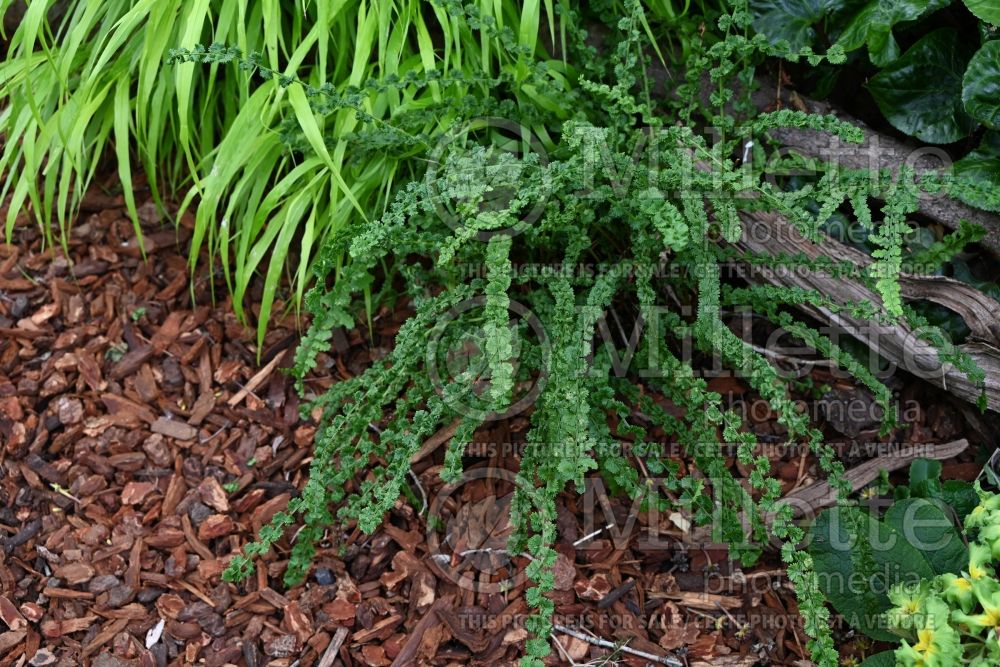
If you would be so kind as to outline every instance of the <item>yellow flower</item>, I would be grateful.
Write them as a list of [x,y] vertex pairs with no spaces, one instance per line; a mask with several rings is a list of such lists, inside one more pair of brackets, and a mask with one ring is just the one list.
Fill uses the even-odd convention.
[[965,612],[971,611],[974,601],[972,582],[967,576],[957,576],[951,573],[947,573],[939,576],[937,580],[942,594],[947,601],[953,605],[957,605]]
[[933,630],[926,628],[918,631],[918,641],[914,648],[917,652],[927,655],[933,654],[935,652],[935,648],[933,644],[934,632]]
[[916,631],[917,641],[911,646],[905,639],[895,653],[896,661],[908,667],[949,667],[960,664],[962,650],[958,632],[947,623],[948,613],[947,605],[938,598],[931,597],[926,600],[925,625]]
[[926,625],[926,612],[925,608],[928,597],[928,588],[924,581],[917,584],[896,584],[889,592],[888,597],[895,606],[887,611],[887,620],[890,627],[902,634],[909,634],[909,632]]
[[982,609],[982,613],[972,614],[956,610],[951,615],[952,621],[967,626],[972,633],[977,634],[985,629],[990,630],[1000,629],[1000,584],[991,577],[981,579],[973,582],[972,589],[975,597]]
[[969,566],[968,571],[969,577],[973,580],[977,580],[994,573],[994,569],[992,565],[992,554],[991,550],[988,546],[977,543],[970,545],[969,554]]

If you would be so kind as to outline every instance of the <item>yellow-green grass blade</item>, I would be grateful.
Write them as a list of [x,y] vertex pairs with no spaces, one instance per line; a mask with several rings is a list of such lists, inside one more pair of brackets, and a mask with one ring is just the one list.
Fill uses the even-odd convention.
[[[428,72],[436,70],[436,55],[432,39],[429,32],[422,15],[418,12],[415,16],[414,25],[416,29],[417,35],[418,48],[424,72]],[[429,87],[435,102],[441,102],[441,93],[439,81],[432,81]]]
[[522,46],[527,46],[533,54],[537,46],[537,42],[540,20],[540,0],[524,0],[521,11],[518,42]]
[[160,0],[140,0],[123,16],[115,22],[112,30],[105,43],[98,52],[100,56],[91,69],[90,80],[100,76],[111,60],[117,58],[125,43],[148,16],[151,7]]
[[[300,255],[294,282],[295,292],[295,302],[296,314],[299,310],[299,305],[302,301],[305,287],[309,280],[309,268],[312,264],[313,248],[315,237],[315,226],[318,206],[314,205],[305,223],[300,244]],[[260,327],[266,326],[267,321],[261,317],[259,323],[258,335],[260,336]]]
[[293,84],[288,89],[290,103],[295,113],[295,117],[303,131],[305,138],[331,171],[339,189],[351,203],[365,221],[367,222],[367,216],[348,185],[342,177],[339,167],[335,165],[326,146],[321,130],[311,109],[303,87],[298,84]]
[[317,158],[310,158],[293,169],[269,190],[267,194],[254,209],[251,220],[241,228],[241,235],[236,263],[238,270],[234,293],[238,297],[242,296],[259,264],[264,258],[276,232],[277,225],[273,224],[273,211],[279,209],[289,196],[298,193],[303,187],[302,182],[308,179],[315,182],[323,176],[323,162]]
[[[249,161],[254,151],[263,150],[269,144],[274,144],[276,140],[272,135],[260,132],[260,115],[274,87],[274,82],[269,82],[255,91],[214,154],[206,158],[211,164],[209,173],[202,184],[201,201],[196,214],[196,222],[192,237],[190,260],[192,271],[195,266],[203,243],[210,234],[212,226],[218,222],[213,217],[229,183],[242,165]],[[190,201],[198,191],[194,187],[185,201]],[[182,206],[179,214],[183,213],[187,206]]]
[[94,38],[94,32],[100,17],[108,12],[108,8],[104,3],[90,2],[83,6],[81,15],[76,19],[59,49],[59,65],[58,72],[61,85],[68,88],[68,82],[76,60],[76,55],[86,40]]
[[130,117],[130,80],[122,76],[117,83],[114,100],[114,123],[115,153],[118,166],[118,172],[122,187],[125,201],[142,255],[145,259],[145,245],[142,241],[142,231],[139,221],[133,188],[131,162],[129,149],[130,141],[129,125]]
[[[269,320],[282,269],[284,265],[291,242],[299,227],[299,222],[310,204],[313,193],[313,185],[319,180],[315,178],[312,183],[289,202],[283,216],[284,220],[271,258],[269,262],[262,293],[258,318],[259,323],[257,331],[258,359],[261,353],[266,331],[266,324]],[[310,219],[315,215],[314,211],[310,215]]]
[[[196,187],[200,186],[198,175],[197,160],[192,151],[191,144],[191,121],[192,90],[195,68],[191,67],[181,67],[174,70],[175,91],[178,119],[177,135],[182,151],[186,158]],[[209,0],[189,0],[185,5],[186,13],[181,19],[181,32],[179,36],[180,47],[190,47],[200,41],[209,5]]]

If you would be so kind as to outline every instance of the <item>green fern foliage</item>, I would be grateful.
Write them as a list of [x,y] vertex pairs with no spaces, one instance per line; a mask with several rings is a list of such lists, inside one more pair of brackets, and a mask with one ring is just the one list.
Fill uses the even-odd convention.
[[[316,366],[336,326],[347,326],[363,313],[366,291],[393,270],[406,277],[413,314],[397,333],[393,351],[358,378],[335,385],[307,408],[322,412],[309,479],[301,495],[228,567],[228,579],[246,577],[253,560],[276,544],[292,521],[300,523],[285,579],[290,585],[303,580],[318,542],[331,525],[374,531],[403,492],[411,458],[425,439],[449,424],[459,424],[445,454],[444,478],[457,479],[466,447],[480,426],[522,412],[530,423],[510,510],[514,532],[507,550],[529,556],[527,601],[533,610],[523,665],[537,667],[549,652],[558,494],[583,487],[588,476],[602,473],[615,488],[653,505],[683,508],[747,565],[755,561],[772,535],[780,539],[816,664],[833,667],[839,662],[824,601],[809,555],[797,547],[803,536],[753,435],[676,349],[686,339],[700,352],[717,357],[769,403],[792,442],[810,447],[844,501],[850,492],[840,461],[792,400],[788,382],[761,352],[734,334],[723,319],[725,309],[741,306],[765,317],[825,355],[872,390],[892,425],[891,393],[868,369],[818,331],[795,318],[787,307],[807,302],[872,318],[909,317],[900,299],[901,242],[919,190],[906,172],[896,181],[830,172],[802,190],[778,188],[744,153],[746,143],[780,126],[808,127],[860,142],[858,129],[835,119],[788,111],[755,115],[744,98],[752,85],[754,64],[774,51],[765,39],[747,37],[750,16],[743,1],[718,24],[724,39],[692,46],[686,78],[674,97],[658,100],[649,94],[647,16],[638,0],[626,0],[606,61],[594,60],[588,72],[566,82],[574,96],[571,116],[536,127],[515,115],[525,134],[542,136],[527,154],[501,150],[511,137],[470,133],[448,147],[425,177],[398,188],[383,212],[331,239],[317,264],[320,283],[305,299],[314,321],[296,359],[299,379]],[[737,256],[757,264],[850,271],[844,264],[789,256],[754,256],[737,251],[746,213],[764,210],[779,214],[813,238],[830,212],[847,203],[871,230],[877,250],[869,279],[883,298],[882,304],[839,304],[822,294],[780,287],[734,287],[722,279],[722,266]],[[681,445],[701,476],[680,476],[677,462],[660,454],[650,433],[654,426]],[[629,342],[601,336],[609,310],[631,313],[639,335]],[[342,90],[307,88],[313,110],[343,103]],[[723,454],[720,437],[750,472],[746,486]],[[605,444],[627,436],[642,465]],[[217,61],[237,54],[210,49],[177,57]],[[666,397],[682,411],[680,418],[650,400],[651,393]],[[587,50],[582,34],[567,34],[568,50]],[[704,127],[722,128],[722,136],[710,144],[699,130]],[[694,299],[693,314],[678,306],[678,293]],[[855,555],[863,572],[872,556],[862,549]],[[616,372],[626,357],[646,364]],[[875,197],[886,202],[878,216],[868,204]],[[712,82],[709,101],[702,94],[702,75]],[[799,54],[813,62],[843,55]],[[457,350],[468,363],[455,365],[447,352]],[[649,424],[632,423],[633,410],[640,410]],[[665,492],[652,487],[650,474],[662,478]],[[349,262],[333,261],[345,250]],[[475,112],[460,106],[455,115]]]

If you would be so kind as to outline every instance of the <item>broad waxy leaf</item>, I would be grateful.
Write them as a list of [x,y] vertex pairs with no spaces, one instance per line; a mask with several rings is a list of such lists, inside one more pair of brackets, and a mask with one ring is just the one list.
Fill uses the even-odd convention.
[[861,663],[860,667],[895,667],[896,663],[895,654],[895,650],[887,650],[872,655],[867,658]]
[[927,490],[940,483],[940,478],[942,470],[942,466],[941,462],[933,459],[918,458],[910,465],[909,474],[909,486],[912,494],[916,497],[927,497],[919,492]]
[[968,550],[953,522],[946,511],[942,502],[937,502],[923,498],[911,498],[894,503],[886,513],[882,521],[920,551],[936,574],[952,573],[957,575],[968,561]]
[[1000,26],[1000,4],[993,0],[962,0],[967,8],[978,18],[991,24]]
[[868,83],[868,88],[886,119],[899,130],[928,143],[951,143],[968,135],[975,126],[975,122],[964,112],[961,99],[962,79],[970,54],[968,47],[961,43],[955,29],[943,28],[924,36],[902,56],[886,67]]
[[966,112],[974,118],[992,128],[1000,128],[1000,40],[988,41],[972,58],[963,78],[962,97]]
[[985,134],[979,148],[956,162],[953,166],[953,173],[956,179],[949,193],[967,204],[989,211],[1000,211],[1000,196],[997,186],[1000,181],[1000,132],[992,131]]
[[846,51],[852,51],[867,43],[872,63],[883,68],[900,56],[899,47],[892,32],[893,27],[898,24],[916,20],[949,4],[952,0],[872,0],[859,11],[844,29],[837,41]]
[[772,43],[782,40],[787,40],[793,50],[798,50],[807,45],[811,46],[816,38],[816,31],[812,26],[820,21],[830,13],[844,7],[844,0],[751,0],[749,4],[754,20],[753,25],[757,31],[767,36]]
[[[943,503],[950,509],[942,508],[949,517],[953,515],[960,523],[979,502],[979,498],[973,486],[967,482],[959,480],[941,480],[942,466],[941,461],[919,458],[910,465],[908,486],[897,488],[897,499],[910,498],[920,498]],[[899,495],[899,491],[905,491],[905,495]],[[930,241],[933,243],[933,234]]]

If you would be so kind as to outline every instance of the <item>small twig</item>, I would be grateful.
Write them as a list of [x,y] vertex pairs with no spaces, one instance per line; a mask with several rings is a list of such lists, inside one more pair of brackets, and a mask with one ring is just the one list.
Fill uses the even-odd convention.
[[9,555],[16,547],[24,544],[37,535],[40,531],[42,526],[42,522],[41,518],[35,518],[30,521],[14,535],[4,539],[0,539],[0,546],[5,553]]
[[410,468],[409,474],[421,495],[422,501],[422,506],[419,514],[423,514],[428,508],[428,498],[425,490],[415,473]]
[[441,428],[436,433],[426,440],[419,450],[411,457],[410,461],[411,465],[417,463],[431,454],[440,446],[452,438],[457,431],[462,419],[457,417],[452,423]]
[[573,543],[573,547],[578,547],[612,527],[612,524],[610,524],[603,528],[597,530],[579,539]]
[[604,609],[609,607],[630,591],[635,588],[635,580],[630,578],[630,579],[620,586],[610,592],[597,603],[598,608]]
[[[877,456],[847,471],[844,478],[850,485],[852,492],[859,490],[876,479],[883,469],[890,472],[909,464],[915,458],[925,458],[937,460],[945,460],[963,452],[969,445],[967,440],[961,439],[947,443],[916,446],[905,446],[894,452],[881,453]],[[819,481],[786,494],[779,502],[783,504],[791,503],[795,513],[800,516],[808,512],[814,512],[835,505],[839,493],[826,481]]]
[[246,385],[230,398],[227,403],[230,407],[234,407],[240,403],[244,398],[255,390],[266,379],[267,379],[284,356],[283,354],[278,354],[249,380]]
[[733,624],[737,629],[742,629],[745,624],[740,622],[720,603],[716,601],[716,606]]
[[80,499],[69,493],[69,491],[60,485],[55,483],[49,484],[53,490],[57,493],[73,501],[78,504],[82,504]]
[[199,444],[203,445],[209,442],[224,432],[232,423],[227,419],[225,420],[226,424],[224,426],[220,426],[213,434],[203,440],[199,440]]
[[338,656],[338,653],[346,638],[350,630],[345,627],[339,627],[336,631],[318,664],[317,667],[331,667]]
[[[568,661],[571,667],[576,667],[579,665],[566,651],[563,647],[560,641],[556,638],[555,644],[558,651],[564,659]],[[555,639],[555,637],[552,638]]]
[[805,359],[788,355],[771,350],[765,347],[750,343],[745,343],[755,351],[763,355],[778,361],[783,361],[799,367],[806,366],[824,367],[834,369],[838,368],[836,362],[825,359]]
[[616,650],[661,664],[668,665],[672,667],[684,667],[684,663],[675,658],[659,656],[622,645],[603,639],[589,636],[580,632],[566,627],[556,623],[553,627],[557,631],[576,638],[580,640],[602,648]]

